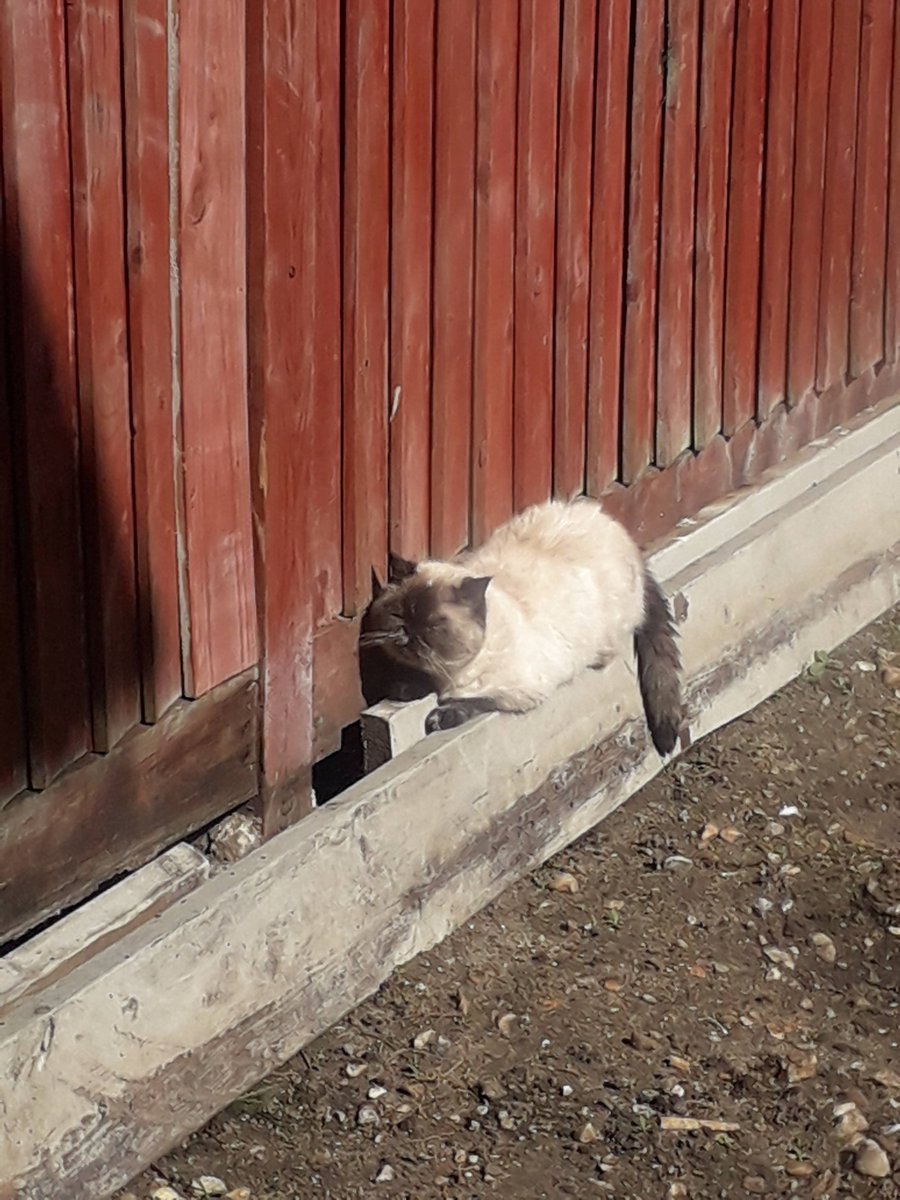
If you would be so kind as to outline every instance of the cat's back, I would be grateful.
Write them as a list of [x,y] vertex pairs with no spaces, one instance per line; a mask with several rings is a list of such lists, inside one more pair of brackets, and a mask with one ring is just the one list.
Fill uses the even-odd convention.
[[596,501],[584,498],[573,501],[550,501],[525,510],[495,532],[473,558],[486,573],[494,573],[521,563],[533,570],[540,559],[557,568],[583,568],[620,561],[631,564],[638,554],[630,537],[621,525],[605,513]]

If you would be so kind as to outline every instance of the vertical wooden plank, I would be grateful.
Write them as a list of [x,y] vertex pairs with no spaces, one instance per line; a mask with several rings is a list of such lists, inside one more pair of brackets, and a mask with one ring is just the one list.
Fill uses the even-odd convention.
[[76,314],[86,585],[90,601],[86,609],[91,678],[94,749],[108,751],[141,717],[138,649],[125,268],[121,71],[121,33],[118,0],[98,0],[94,4],[73,6],[69,13],[68,30],[73,187]]
[[697,141],[697,98],[700,0],[668,0],[663,143],[663,164],[660,239],[659,318],[659,353],[657,367],[657,427],[656,460],[661,467],[672,463],[691,441],[694,242],[694,201]]
[[720,431],[722,422],[722,379],[725,297],[726,229],[730,147],[735,11],[734,0],[716,0],[703,8],[696,209],[694,371],[693,447],[699,451]]
[[179,20],[180,223],[179,228],[181,393],[181,416],[190,644],[186,666],[188,694],[197,696],[257,661],[247,417],[244,67],[245,63],[244,0],[221,0],[214,6],[182,3]]
[[627,203],[629,101],[631,96],[630,79],[631,3],[617,4],[604,1],[598,11],[596,70],[596,101],[592,215],[586,467],[586,487],[589,494],[597,497],[619,476],[622,378],[622,332],[624,316],[625,242]]
[[308,550],[318,515],[315,486],[319,473],[333,468],[309,449],[317,445],[317,427],[340,402],[340,207],[339,202],[340,14],[337,6],[302,0],[290,8],[278,0],[248,0],[248,246],[250,397],[254,515],[263,706],[262,752],[264,832],[269,836],[310,809],[310,773],[314,746],[313,649],[317,563]]
[[166,0],[122,0],[123,71],[125,104],[125,152],[128,314],[134,474],[135,532],[143,710],[145,721],[155,721],[182,693],[177,537],[175,447],[173,440],[173,343],[170,304],[170,164]]
[[828,126],[826,140],[825,188],[816,385],[820,391],[844,379],[848,364],[849,332],[849,310],[856,158],[856,129],[861,10],[860,0],[842,0],[835,5],[829,89]]
[[590,282],[590,240],[592,175],[594,71],[596,58],[597,0],[567,0],[563,7],[561,62],[557,207],[554,421],[554,494],[569,499],[585,489],[587,402],[587,359]]
[[824,177],[828,81],[832,32],[833,3],[822,4],[819,0],[801,0],[798,63],[798,93],[790,275],[788,358],[788,399],[794,405],[813,387],[815,377],[818,324],[818,309],[824,194]]
[[789,274],[785,267],[790,257],[799,16],[799,0],[771,0],[769,88],[765,153],[765,173],[759,346],[758,419],[763,420],[784,397],[786,389],[788,321]]
[[645,0],[636,7],[635,19],[627,265],[625,309],[624,362],[622,426],[622,479],[626,484],[634,481],[652,461],[654,450],[657,309],[660,185],[660,143],[662,127],[662,73],[665,0]]
[[553,400],[553,309],[555,285],[555,205],[560,32],[559,0],[520,0],[518,136],[516,195],[514,465],[514,497],[517,510],[547,498],[552,490]]
[[893,37],[894,0],[863,0],[857,144],[857,177],[850,314],[850,368],[852,375],[857,376],[884,358],[884,312],[887,204],[889,149],[888,143]]
[[391,314],[390,505],[390,543],[395,552],[415,561],[428,554],[430,506],[430,442],[432,242],[433,222],[433,145],[435,0],[396,0],[393,13],[392,112]]
[[764,137],[766,104],[769,0],[738,0],[737,10],[727,245],[723,385],[723,431],[729,437],[756,414],[757,364]]
[[28,695],[28,728],[31,783],[40,788],[90,747],[90,714],[83,616],[84,599],[80,540],[78,432],[73,315],[69,154],[65,76],[65,32],[62,6],[51,0],[37,0],[24,5],[7,0],[2,6],[0,78],[4,159],[5,233],[12,364],[9,389],[14,401],[15,457],[17,464],[21,593],[25,628],[24,665]]
[[481,542],[511,515],[513,504],[513,332],[516,172],[516,107],[518,0],[478,0],[478,47],[476,133],[475,276],[473,372],[472,491],[471,527],[473,542]]
[[471,428],[474,217],[473,191],[475,140],[476,67],[476,0],[456,0],[438,5],[436,48],[434,264],[431,469],[431,553],[448,558],[467,543],[469,535],[469,491]]
[[389,96],[388,89],[389,17],[388,0],[345,0],[345,149],[343,227],[344,253],[344,442],[344,612],[355,616],[369,601],[372,567],[384,577],[387,555],[387,372],[389,237]]
[[[0,258],[0,328],[3,332],[0,342],[0,677],[5,681],[0,693],[0,805],[27,786],[27,754],[24,729],[25,699],[21,657],[21,620],[16,555],[16,516],[14,507],[10,412],[10,400],[7,377],[6,333],[9,319],[6,300],[8,267],[4,245]],[[4,198],[0,187],[0,245],[5,225]]]
[[894,24],[892,96],[891,106],[887,257],[886,266],[885,313],[885,359],[891,363],[896,362],[900,348],[900,5],[896,5]]

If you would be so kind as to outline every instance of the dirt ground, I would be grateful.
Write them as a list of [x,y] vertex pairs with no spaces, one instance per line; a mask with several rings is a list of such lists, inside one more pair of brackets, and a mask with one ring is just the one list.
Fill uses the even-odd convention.
[[[228,1189],[235,1200],[304,1200],[315,1197],[505,1198],[523,1200],[602,1196],[631,1200],[796,1195],[800,1198],[900,1196],[900,689],[885,662],[900,666],[899,609],[829,656],[820,655],[809,673],[746,717],[691,750],[600,827],[531,878],[526,878],[444,943],[396,973],[378,994],[129,1186],[143,1200],[165,1185],[184,1198]],[[694,1129],[668,1128],[683,1116]]]

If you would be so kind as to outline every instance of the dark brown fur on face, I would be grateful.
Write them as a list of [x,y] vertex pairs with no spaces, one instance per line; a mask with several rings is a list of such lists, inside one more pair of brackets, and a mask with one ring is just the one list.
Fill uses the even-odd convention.
[[377,584],[375,597],[363,620],[360,641],[360,654],[363,689],[368,703],[375,702],[369,697],[378,690],[378,698],[411,699],[439,689],[446,678],[448,666],[465,664],[473,659],[483,643],[486,620],[486,592],[490,581],[489,577],[466,578],[459,584],[431,584],[415,577],[416,565],[392,557],[390,583],[386,589]]

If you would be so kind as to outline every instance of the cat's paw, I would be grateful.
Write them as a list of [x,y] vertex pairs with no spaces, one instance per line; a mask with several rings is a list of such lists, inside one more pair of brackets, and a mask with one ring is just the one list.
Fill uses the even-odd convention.
[[462,705],[456,705],[451,702],[434,708],[428,715],[425,721],[426,734],[458,727],[470,719],[471,713]]

